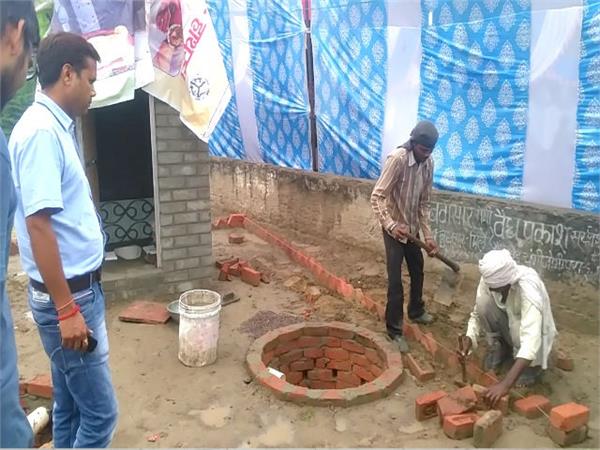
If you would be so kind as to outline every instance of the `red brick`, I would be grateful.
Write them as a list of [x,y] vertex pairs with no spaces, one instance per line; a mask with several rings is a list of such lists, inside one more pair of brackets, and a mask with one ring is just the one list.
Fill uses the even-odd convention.
[[235,263],[227,266],[225,266],[220,270],[225,271],[227,271],[228,274],[232,276],[241,276],[241,269],[243,266],[239,263]]
[[342,339],[351,339],[353,338],[355,334],[353,331],[335,328],[330,328],[329,331],[329,335],[333,337],[336,337]]
[[555,357],[556,357],[555,365],[560,369],[566,371],[570,371],[574,370],[574,364],[573,359],[568,356],[565,352],[561,350],[557,350]]
[[587,437],[588,433],[588,429],[587,425],[585,425],[568,432],[561,430],[549,424],[548,427],[548,434],[551,439],[557,444],[562,447],[567,447],[575,445],[580,443],[584,441]]
[[279,357],[281,364],[288,364],[294,361],[301,360],[304,356],[304,351],[301,349],[295,349],[291,351],[284,354]]
[[227,220],[227,225],[230,227],[243,227],[245,219],[245,215],[243,214],[230,214],[230,215]]
[[367,367],[371,366],[371,362],[366,356],[358,354],[352,354],[350,355],[350,359],[354,365],[355,364],[365,367]]
[[439,390],[425,394],[420,396],[415,399],[415,416],[418,421],[422,421],[437,416],[437,404],[438,400],[439,400],[448,394],[444,391]]
[[336,382],[336,388],[339,389],[345,389],[354,388],[358,386],[358,385],[351,384],[349,383],[343,382],[338,379]]
[[346,371],[350,371],[352,366],[352,362],[350,360],[342,361],[337,361],[333,360],[335,361],[330,361],[327,365],[327,369],[332,369]]
[[285,342],[282,342],[277,345],[274,350],[274,354],[275,356],[279,356],[285,353],[287,353],[297,348],[295,342],[296,341],[289,341]]
[[289,365],[290,364],[281,364],[278,369],[281,373],[282,372],[287,375],[287,374],[291,372]]
[[440,423],[443,423],[443,417],[450,415],[456,415],[465,413],[470,411],[473,407],[463,403],[450,396],[446,396],[437,401],[437,413],[440,418]]
[[228,237],[228,240],[230,244],[242,244],[245,240],[244,236],[242,234],[236,233],[230,233]]
[[369,348],[365,348],[365,356],[373,363],[379,366],[383,366],[383,363],[377,351],[373,349]]
[[375,377],[374,376],[370,371],[363,367],[355,364],[352,368],[353,373],[360,377],[362,379],[368,382],[369,382],[373,381]]
[[19,385],[19,395],[22,396],[26,394],[27,392],[27,383],[25,382],[20,382]]
[[40,374],[35,377],[27,382],[27,393],[35,396],[50,399],[52,399],[53,395],[53,391],[52,380],[50,374]]
[[588,423],[589,417],[589,407],[572,402],[565,404],[553,407],[550,413],[550,421],[553,426],[563,431],[568,432],[579,428]]
[[336,383],[337,382],[333,381],[312,380],[311,381],[311,388],[314,389],[335,389],[336,387]]
[[383,373],[383,369],[382,369],[378,366],[374,364],[371,364],[368,368],[371,373],[376,377],[378,377]]
[[307,377],[312,380],[331,381],[335,381],[332,370],[330,369],[314,369],[307,372]]
[[315,367],[318,368],[326,368],[327,366],[330,361],[328,358],[320,358],[315,361]]
[[261,281],[261,273],[249,267],[243,266],[241,268],[241,279],[246,283],[256,287],[260,285]]
[[361,345],[352,340],[342,340],[341,343],[342,348],[343,348],[351,352],[362,354],[366,353],[365,352],[365,348]]
[[408,368],[414,377],[421,382],[424,382],[433,379],[435,376],[435,372],[431,366],[427,364],[420,363],[410,354],[405,354],[404,357],[405,363]]
[[120,313],[119,320],[126,322],[142,323],[149,324],[164,324],[170,319],[170,315],[164,304],[146,301],[137,301],[133,303]]
[[429,333],[424,334],[422,338],[421,342],[426,349],[431,355],[435,356],[438,350],[438,345],[432,333],[428,332]]
[[290,371],[290,372],[286,374],[286,381],[292,384],[296,385],[300,383],[304,378],[304,374],[302,372],[296,371]]
[[278,335],[277,340],[277,341],[281,342],[285,342],[294,341],[298,339],[303,333],[302,334],[302,329],[298,329],[287,333]]
[[547,413],[549,412],[551,406],[550,401],[546,397],[539,395],[532,395],[525,398],[514,401],[514,410],[521,415],[526,417],[532,419],[542,416],[544,412]]
[[490,448],[502,433],[503,429],[502,420],[502,413],[496,410],[492,410],[485,413],[482,417],[478,419],[474,426],[473,441],[474,447],[481,448]]
[[230,266],[234,264],[239,262],[239,258],[231,258],[233,259],[221,260],[217,260],[215,263],[216,267],[219,269],[224,268],[222,267]]
[[302,329],[303,334],[309,336],[317,336],[321,337],[323,336],[327,336],[329,331],[328,327],[324,326],[316,327],[318,326],[307,326]]
[[328,336],[329,337],[323,337],[323,345],[333,348],[337,348],[341,347],[341,340],[340,338]]
[[450,394],[452,398],[453,398],[462,403],[471,407],[476,405],[478,399],[476,394],[474,390],[471,386],[466,386],[459,389]]
[[298,348],[316,348],[320,347],[321,343],[321,338],[319,337],[307,336],[300,336],[296,342],[296,344]]
[[290,369],[293,371],[301,371],[310,370],[314,368],[314,360],[310,359],[306,359],[308,360],[301,360],[295,361],[290,364]]
[[324,353],[324,350],[320,348],[308,348],[304,350],[304,355],[308,358],[313,358],[315,359],[323,357]]
[[338,382],[342,382],[350,385],[354,387],[360,386],[361,384],[361,380],[358,376],[351,372],[338,371],[337,376],[337,380]]
[[348,360],[350,355],[348,351],[341,348],[325,348],[325,356],[330,359],[332,360],[336,360],[341,361]]
[[443,430],[446,435],[447,436],[452,439],[459,440],[465,439],[473,436],[474,426],[478,418],[477,414],[471,413],[445,416],[443,422]]

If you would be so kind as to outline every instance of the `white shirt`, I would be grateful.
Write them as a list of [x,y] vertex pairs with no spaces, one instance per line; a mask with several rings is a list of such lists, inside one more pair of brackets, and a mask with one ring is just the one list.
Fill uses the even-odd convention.
[[536,271],[524,266],[518,266],[519,278],[511,287],[505,304],[501,303],[502,294],[491,292],[482,278],[477,289],[476,304],[469,318],[467,333],[473,344],[473,349],[477,349],[477,338],[481,332],[481,327],[477,310],[477,304],[486,302],[492,299],[499,308],[507,313],[510,333],[514,348],[514,357],[532,361],[531,366],[541,366],[546,370],[549,355],[556,332],[554,321],[551,310],[549,297],[542,281]]

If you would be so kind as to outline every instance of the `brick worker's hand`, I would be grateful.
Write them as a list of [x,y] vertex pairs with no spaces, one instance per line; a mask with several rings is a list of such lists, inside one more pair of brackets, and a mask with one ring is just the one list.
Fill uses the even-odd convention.
[[87,350],[88,342],[87,335],[88,337],[88,328],[82,315],[79,311],[78,313],[73,316],[59,322],[63,348],[84,352]]
[[438,246],[436,242],[433,238],[427,238],[425,241],[426,245],[430,248],[427,252],[430,257],[431,257],[435,256],[438,252],[439,250]]
[[499,381],[501,382],[495,384],[495,385],[491,386],[485,394],[485,398],[491,408],[494,408],[497,403],[506,395],[509,393],[510,387],[503,381]]
[[407,238],[407,234],[409,231],[408,225],[404,224],[396,224],[394,228],[391,231],[392,236],[396,239],[402,240]]

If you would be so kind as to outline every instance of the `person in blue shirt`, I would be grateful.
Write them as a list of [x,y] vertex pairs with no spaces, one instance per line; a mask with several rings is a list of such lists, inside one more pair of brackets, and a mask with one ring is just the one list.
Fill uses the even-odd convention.
[[[5,135],[0,128],[0,448],[18,448],[31,447],[33,438],[32,431],[19,400],[19,381],[14,330],[9,301],[6,291],[6,276],[14,212],[16,205],[16,197],[12,180],[9,156]],[[0,0],[0,109],[4,107],[27,79],[35,77],[35,71],[29,69],[35,66],[34,57],[39,41],[39,27],[32,0]]]
[[92,198],[91,189],[80,160],[74,120],[87,112],[95,94],[94,87],[99,56],[94,47],[79,35],[62,32],[50,35],[40,42],[38,54],[38,79],[42,89],[13,130],[9,145],[17,202],[15,221],[22,265],[29,278],[29,303],[44,348],[50,360],[53,388],[53,440],[56,448],[81,447],[107,447],[111,442],[117,422],[117,404],[108,363],[109,349],[105,318],[105,302],[100,282],[104,248],[102,229]]

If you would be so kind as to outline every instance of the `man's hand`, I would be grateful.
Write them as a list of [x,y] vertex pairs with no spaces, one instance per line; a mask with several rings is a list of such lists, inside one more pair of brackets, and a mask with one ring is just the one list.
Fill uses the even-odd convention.
[[508,394],[510,390],[510,385],[503,380],[490,387],[484,395],[484,399],[485,398],[490,408],[494,408],[501,398]]
[[427,238],[425,241],[426,245],[430,248],[427,252],[430,257],[434,256],[438,253],[439,249],[437,244],[433,238]]
[[391,230],[390,232],[393,237],[398,240],[403,240],[407,238],[407,234],[409,231],[409,227],[405,224],[396,224]]
[[87,338],[89,331],[81,312],[77,312],[74,316],[61,321],[59,323],[62,341],[62,346],[68,349],[84,352],[87,350],[88,340]]

